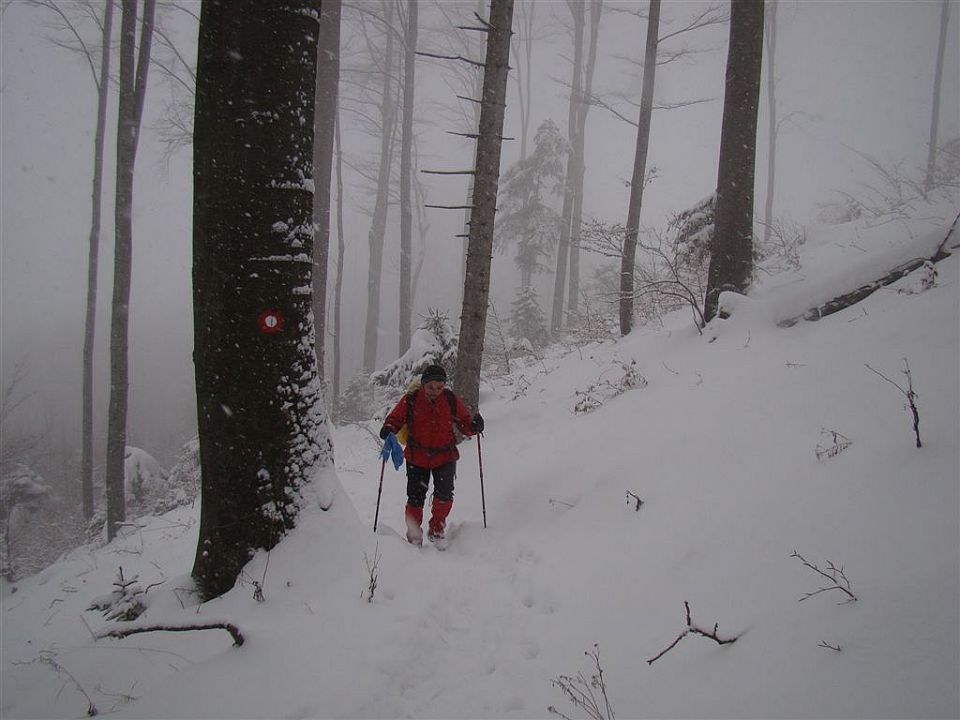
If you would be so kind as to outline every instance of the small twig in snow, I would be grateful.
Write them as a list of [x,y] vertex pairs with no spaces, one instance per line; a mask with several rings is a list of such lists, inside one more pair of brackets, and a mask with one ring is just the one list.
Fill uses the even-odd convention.
[[714,641],[721,645],[731,644],[735,642],[739,636],[734,636],[725,638],[721,638],[718,634],[718,623],[715,624],[712,631],[706,630],[693,623],[691,617],[689,603],[685,601],[686,617],[687,627],[670,645],[654,657],[646,661],[651,665],[671,650],[685,637],[691,633],[698,634]]
[[822,570],[817,566],[809,562],[795,550],[794,550],[791,556],[800,560],[802,564],[831,582],[832,584],[828,586],[822,587],[813,592],[805,593],[803,597],[799,599],[799,602],[819,594],[833,590],[839,590],[848,596],[846,600],[837,604],[847,604],[858,600],[857,596],[852,593],[850,582],[844,572],[842,567],[835,566],[833,562],[828,560],[828,564],[827,571]]

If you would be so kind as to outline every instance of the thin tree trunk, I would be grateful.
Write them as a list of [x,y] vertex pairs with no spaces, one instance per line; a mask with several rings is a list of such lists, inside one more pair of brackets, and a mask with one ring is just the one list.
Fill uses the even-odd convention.
[[316,335],[315,344],[318,372],[322,383],[325,375],[324,369],[327,283],[330,233],[331,183],[334,138],[338,101],[341,0],[326,0],[322,4],[319,21],[318,57],[315,88],[316,103],[319,110],[316,114],[314,154],[315,182],[313,213],[315,231],[313,259],[313,310]]
[[393,33],[390,27],[392,16],[392,3],[386,3],[387,15],[385,22],[384,74],[382,87],[381,118],[382,129],[376,199],[368,238],[369,252],[367,299],[367,311],[363,358],[363,370],[367,373],[373,372],[376,367],[380,326],[380,305],[383,253],[389,198],[389,191],[392,162],[392,138],[395,127],[395,114],[392,87],[394,43]]
[[312,172],[319,1],[203,0],[199,35],[194,154],[194,251],[193,280],[196,383],[202,488],[199,539],[192,573],[205,599],[227,592],[257,548],[271,549],[294,524],[305,498],[301,488],[315,480],[317,469],[331,466],[332,453],[314,347],[311,299],[313,224]]
[[774,196],[776,172],[777,122],[775,71],[776,25],[777,0],[766,0],[769,13],[766,19],[767,71],[768,129],[768,154],[766,192],[764,216],[764,244],[769,243],[772,233]]
[[474,197],[467,262],[455,383],[457,391],[470,407],[478,408],[479,385],[489,293],[494,223],[497,199],[510,46],[513,0],[491,0],[488,25],[481,112],[476,155]]
[[584,11],[586,5],[580,0],[568,0],[567,4],[572,16],[574,53],[572,65],[571,88],[568,105],[568,136],[569,145],[566,168],[560,230],[557,248],[556,269],[550,328],[552,333],[559,331],[562,325],[565,283],[566,284],[571,222],[573,211],[575,191],[575,176],[579,174],[582,160],[576,153],[578,142],[580,106],[582,102],[583,50],[585,27]]
[[333,364],[333,414],[335,418],[339,418],[339,410],[342,364],[341,344],[342,322],[342,297],[345,241],[343,219],[343,181],[342,170],[343,162],[339,110],[338,106],[335,127],[336,162],[337,204],[337,245],[338,249],[336,265],[336,273],[334,297],[334,321],[333,344],[334,359]]
[[637,139],[621,264],[619,309],[621,335],[627,335],[632,330],[634,310],[634,270],[645,179],[655,82],[660,10],[660,0],[651,0],[649,8],[641,102],[638,120]]
[[930,192],[934,185],[938,142],[938,129],[940,109],[940,101],[949,14],[949,0],[943,0],[941,14],[940,30],[936,63],[933,93],[933,101],[929,141],[928,159],[924,187],[924,192]]
[[[517,85],[521,129],[520,146],[520,161],[526,159],[527,153],[532,97],[531,89],[533,33],[536,2],[523,2],[520,6],[520,18],[519,22],[522,28],[522,35],[518,41],[518,46],[522,46],[524,62],[518,62],[515,73]],[[519,56],[520,47],[514,47],[515,54]]]
[[578,138],[579,148],[579,172],[574,177],[574,203],[570,234],[568,305],[568,313],[573,314],[578,312],[579,302],[580,254],[579,238],[583,211],[583,192],[586,163],[585,153],[586,121],[591,105],[588,100],[592,95],[592,84],[596,62],[600,22],[602,14],[603,0],[591,0],[591,21],[590,38],[584,76],[584,101],[580,109]]
[[137,0],[122,0],[120,61],[120,84],[117,141],[117,173],[115,209],[115,250],[110,349],[111,361],[111,386],[109,407],[106,476],[107,496],[107,538],[113,540],[118,526],[125,518],[124,475],[129,378],[128,365],[129,300],[130,296],[132,257],[132,209],[135,159],[146,89],[155,6],[155,0],[145,0],[138,56],[136,49]]
[[408,0],[408,13],[405,40],[403,94],[403,109],[401,139],[400,172],[400,271],[399,304],[399,356],[403,355],[410,346],[411,332],[412,304],[411,284],[412,280],[412,204],[413,200],[411,183],[413,170],[412,165],[413,123],[415,88],[415,64],[418,29],[418,17],[417,0]]
[[733,0],[731,6],[730,32],[718,174],[716,219],[709,266],[704,318],[707,323],[716,315],[719,295],[724,289],[744,293],[750,282],[753,269],[753,218],[756,134],[763,46],[764,3],[753,0]]
[[93,391],[94,377],[93,366],[95,335],[100,234],[101,228],[104,154],[109,88],[113,7],[113,0],[107,0],[104,10],[100,72],[97,83],[98,97],[97,121],[95,135],[91,222],[89,238],[87,290],[84,330],[83,363],[81,465],[82,506],[84,518],[90,520],[94,513],[93,464]]

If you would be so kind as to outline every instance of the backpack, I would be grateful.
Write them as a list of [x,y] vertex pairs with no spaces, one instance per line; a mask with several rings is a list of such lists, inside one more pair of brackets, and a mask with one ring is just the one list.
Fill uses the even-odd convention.
[[[417,387],[407,393],[407,403],[405,424],[400,428],[396,434],[398,440],[403,446],[411,442],[410,431],[413,425],[413,414],[416,397],[420,391],[420,387]],[[457,416],[456,397],[454,393],[448,388],[444,388],[443,393],[449,404],[452,418],[455,420]]]

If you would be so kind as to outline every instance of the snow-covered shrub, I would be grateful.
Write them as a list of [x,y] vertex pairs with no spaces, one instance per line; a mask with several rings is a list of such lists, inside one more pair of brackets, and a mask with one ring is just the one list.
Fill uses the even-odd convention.
[[411,338],[410,348],[399,358],[383,369],[372,374],[369,381],[372,385],[394,391],[397,395],[401,392],[431,364],[442,365],[451,376],[456,366],[459,336],[454,332],[446,314],[435,308],[430,308]]
[[531,285],[518,289],[516,297],[511,306],[510,322],[513,338],[527,340],[535,349],[544,347],[549,339],[546,317],[538,301],[536,289]]
[[96,597],[91,602],[87,609],[101,611],[107,620],[126,621],[132,621],[139,617],[146,609],[145,598],[145,591],[139,583],[139,577],[135,575],[128,579],[124,577],[123,568],[119,566],[117,578],[113,583],[114,588],[110,593]]
[[160,492],[151,501],[150,514],[159,515],[179,507],[192,504],[195,500],[200,490],[201,475],[199,451],[199,438],[195,437],[182,446],[177,455],[177,462],[170,470]]
[[636,360],[632,360],[628,363],[624,362],[617,363],[609,369],[622,374],[614,380],[601,378],[584,390],[575,390],[576,399],[573,409],[574,414],[586,414],[598,408],[608,401],[631,389],[647,387],[648,382],[639,372],[636,365]]
[[51,495],[50,489],[46,482],[30,468],[20,463],[12,463],[7,471],[0,479],[0,531],[2,538],[0,545],[0,575],[11,581],[18,576],[18,565],[14,545],[15,541],[28,523],[38,512]]
[[375,411],[375,403],[374,392],[368,375],[361,372],[353,376],[347,385],[339,404],[339,410],[338,421],[342,423],[362,422],[371,418]]
[[755,254],[755,258],[759,269],[772,274],[787,270],[795,270],[801,268],[800,253],[800,247],[806,243],[806,232],[805,228],[788,219],[778,219],[768,226],[769,233],[765,233],[766,239],[758,239]]
[[[127,505],[132,509],[142,510],[149,506],[152,499],[162,492],[167,475],[156,459],[149,453],[139,448],[128,446],[125,448],[124,467],[124,489]],[[143,514],[142,512],[129,513],[133,515]]]

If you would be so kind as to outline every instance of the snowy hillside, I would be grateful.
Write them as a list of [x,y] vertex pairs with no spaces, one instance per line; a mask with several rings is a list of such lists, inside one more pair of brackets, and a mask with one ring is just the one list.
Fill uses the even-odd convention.
[[[938,263],[936,286],[925,291],[918,271],[845,311],[787,328],[777,325],[907,259],[934,253],[957,209],[942,206],[936,218],[834,227],[812,236],[802,250],[802,271],[766,278],[728,320],[717,320],[700,335],[685,311],[669,316],[662,327],[639,328],[625,340],[555,350],[503,383],[483,387],[480,407],[488,424],[482,447],[487,525],[484,529],[476,441],[462,444],[449,551],[412,547],[400,539],[405,484],[402,473],[386,468],[377,535],[372,532],[380,469],[376,423],[334,431],[341,492],[331,511],[307,510],[298,528],[273,552],[256,557],[233,592],[197,608],[186,589],[198,530],[195,507],[144,520],[107,548],[81,548],[40,574],[3,589],[2,717],[82,717],[89,707],[124,718],[529,718],[550,716],[549,706],[572,718],[587,716],[562,691],[587,689],[597,651],[612,717],[944,717],[959,716],[960,578],[958,475],[958,254]],[[146,589],[149,607],[136,624],[230,621],[245,635],[240,648],[223,629],[94,640],[92,633],[113,625],[87,606],[111,590],[120,568]],[[905,357],[916,393],[923,447],[917,448],[905,396],[878,373],[906,388]],[[686,602],[692,625],[728,644],[688,631]],[[628,370],[634,387],[613,397]],[[604,714],[608,712],[600,688],[590,688]]]

